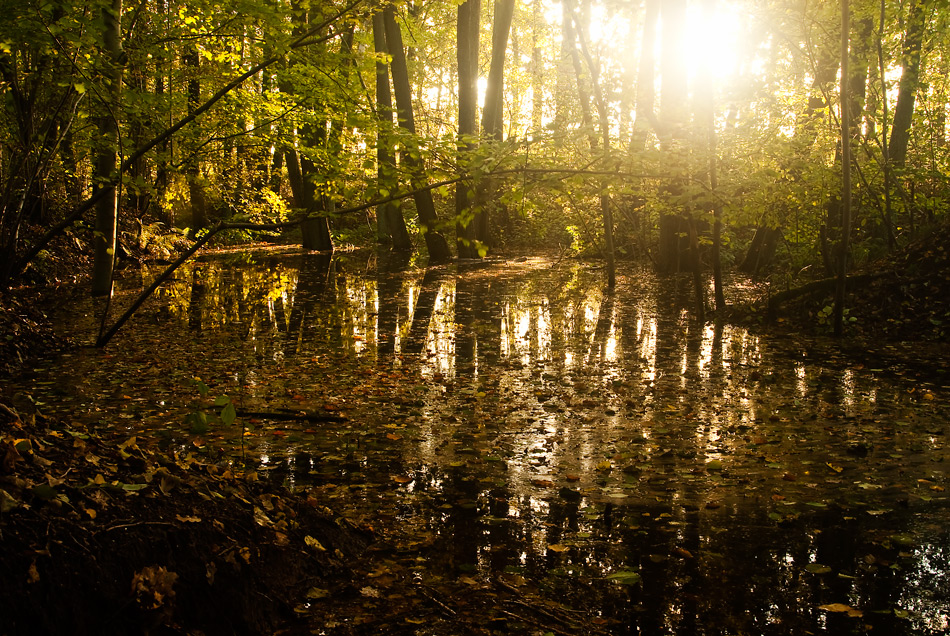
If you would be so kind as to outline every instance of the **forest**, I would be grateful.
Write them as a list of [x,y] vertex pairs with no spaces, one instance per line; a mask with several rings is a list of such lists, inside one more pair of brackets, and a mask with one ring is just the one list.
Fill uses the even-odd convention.
[[950,6],[943,0],[264,0],[4,0],[0,47],[0,608],[11,634],[616,634],[946,633],[950,628],[950,551],[946,550],[950,329]]

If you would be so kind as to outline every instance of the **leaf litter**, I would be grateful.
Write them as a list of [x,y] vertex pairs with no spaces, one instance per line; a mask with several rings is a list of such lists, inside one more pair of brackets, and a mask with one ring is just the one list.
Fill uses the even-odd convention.
[[[648,627],[687,619],[751,629],[779,602],[783,631],[817,627],[806,607],[828,607],[847,594],[867,623],[897,633],[937,633],[948,604],[923,584],[946,572],[945,513],[947,408],[945,379],[900,370],[876,371],[820,341],[759,336],[740,328],[694,324],[682,310],[689,296],[685,287],[655,285],[643,271],[626,272],[612,302],[601,291],[597,274],[577,263],[551,268],[499,263],[477,272],[442,273],[422,348],[409,347],[417,319],[411,305],[369,308],[365,301],[397,288],[405,303],[427,284],[411,271],[384,274],[342,258],[334,284],[315,291],[291,258],[276,276],[250,269],[236,312],[208,294],[199,308],[188,305],[187,285],[171,289],[154,310],[168,322],[156,330],[140,324],[107,352],[68,351],[60,368],[88,365],[70,391],[52,364],[31,374],[30,407],[78,423],[73,432],[97,437],[104,429],[133,441],[121,451],[137,458],[144,435],[163,453],[190,458],[247,487],[281,487],[326,507],[373,538],[350,593],[326,584],[307,587],[298,613],[326,626],[326,633],[396,632],[425,622],[432,633],[500,628],[517,633],[552,627],[567,633],[586,633],[581,625]],[[175,498],[175,472],[140,481],[99,469],[101,493],[158,491]],[[272,543],[289,542],[294,530],[248,494],[245,498],[259,527],[273,529]],[[860,592],[872,583],[891,587],[902,605],[890,606]],[[63,493],[45,475],[34,497],[52,502]],[[190,436],[182,423],[193,413],[205,413],[207,429]],[[283,316],[269,303],[276,280],[285,288]],[[323,537],[299,536],[309,555],[322,555]],[[187,511],[174,518],[184,527],[214,516]],[[5,510],[21,506],[22,496],[15,492],[2,499]],[[195,377],[203,378],[207,392],[195,391]],[[266,414],[295,414],[299,419],[268,418]],[[328,301],[318,307],[307,294]]]

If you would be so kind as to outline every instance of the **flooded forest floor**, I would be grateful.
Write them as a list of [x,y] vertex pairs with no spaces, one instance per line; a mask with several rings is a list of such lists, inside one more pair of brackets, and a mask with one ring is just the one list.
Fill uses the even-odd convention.
[[[275,248],[204,256],[179,271],[103,350],[92,347],[103,306],[65,287],[46,311],[73,345],[0,380],[0,607],[5,633],[186,634],[941,634],[950,631],[950,510],[947,503],[949,381],[944,357],[945,268],[926,273],[895,263],[909,276],[888,293],[880,280],[856,292],[852,338],[843,344],[821,335],[823,300],[797,298],[771,326],[745,314],[740,324],[695,321],[687,279],[657,277],[636,265],[621,266],[616,292],[604,293],[602,269],[587,263],[533,257],[419,270],[390,256],[351,254],[331,256]],[[121,311],[156,272],[143,270],[119,280],[112,315]],[[730,305],[750,304],[766,295],[760,283],[730,280]],[[937,244],[920,260],[945,258]],[[36,309],[7,300],[22,317]],[[38,345],[52,337],[33,330]]]

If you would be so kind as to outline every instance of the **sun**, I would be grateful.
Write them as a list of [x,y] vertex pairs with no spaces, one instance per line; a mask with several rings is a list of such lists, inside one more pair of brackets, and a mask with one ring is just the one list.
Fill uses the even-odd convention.
[[687,11],[683,57],[691,79],[704,74],[711,74],[714,81],[720,81],[739,73],[743,63],[742,56],[746,35],[744,27],[748,22],[748,16],[744,15],[736,3],[719,1],[709,10],[704,10],[700,3],[689,3]]
[[[684,37],[683,61],[692,79],[701,74],[712,73],[715,78],[724,78],[738,73],[742,64],[741,53],[744,47],[744,29],[750,20],[747,11],[736,2],[720,0],[706,11],[702,2],[688,1]],[[588,45],[606,57],[639,55],[639,42],[629,40],[641,31],[644,17],[642,6],[639,10],[617,11],[618,3],[593,2],[586,9]],[[562,22],[562,3],[554,0],[546,0],[543,12],[546,23],[559,30]],[[662,39],[662,10],[657,26],[656,48],[655,55],[657,60],[661,59]]]

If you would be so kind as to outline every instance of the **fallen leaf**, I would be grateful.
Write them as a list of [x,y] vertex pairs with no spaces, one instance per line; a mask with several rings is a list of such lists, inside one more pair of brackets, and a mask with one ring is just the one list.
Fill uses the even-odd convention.
[[633,585],[641,582],[642,577],[638,572],[623,570],[607,575],[607,580],[612,580],[624,585]]
[[318,551],[326,551],[326,548],[321,544],[319,540],[309,535],[305,535],[304,540],[306,545]]

